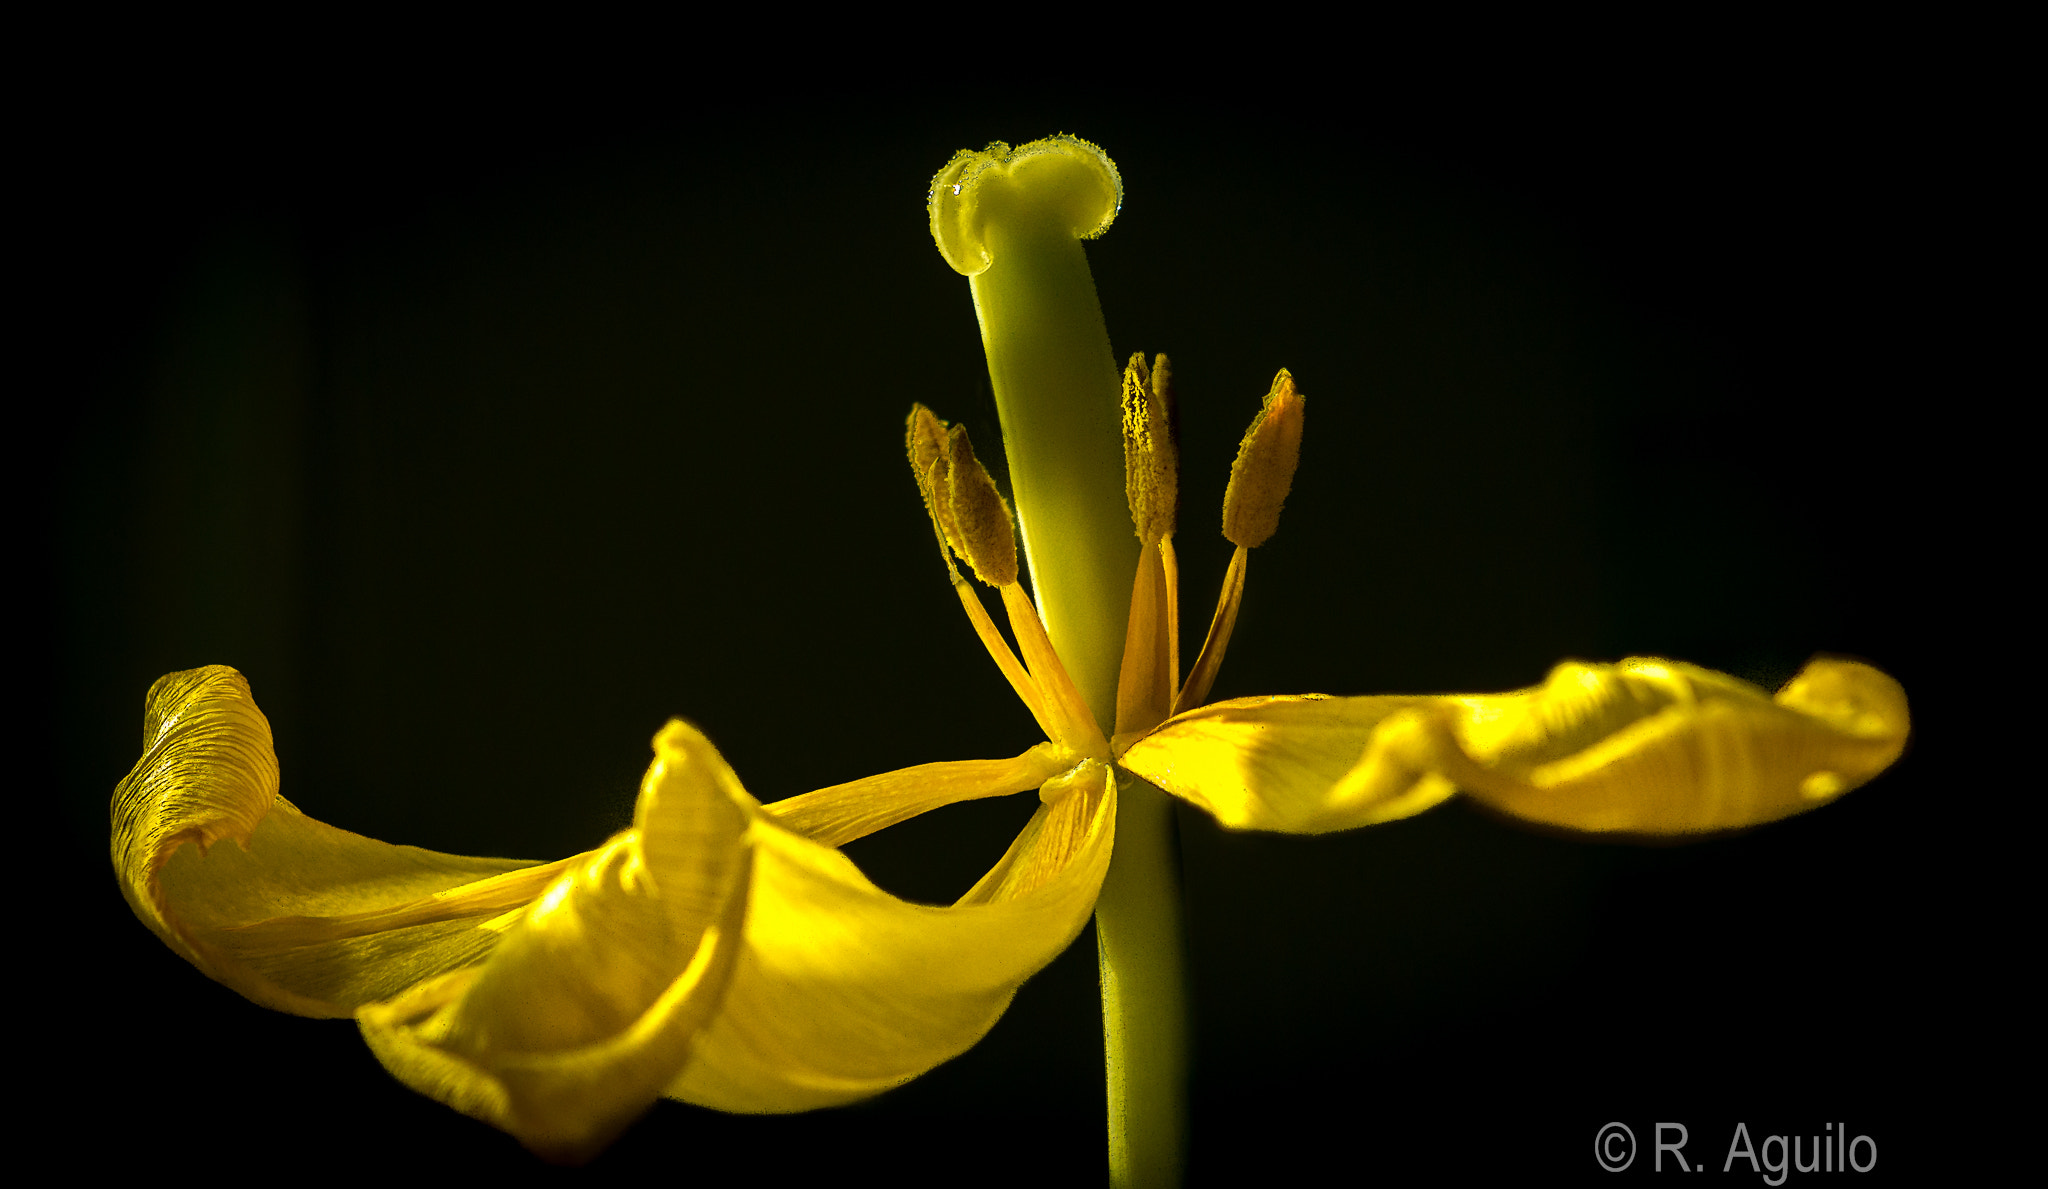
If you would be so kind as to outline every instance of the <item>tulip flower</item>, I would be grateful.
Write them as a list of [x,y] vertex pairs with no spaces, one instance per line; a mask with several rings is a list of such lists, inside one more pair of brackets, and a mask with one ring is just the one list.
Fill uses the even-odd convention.
[[[1097,917],[1109,1055],[1111,1167],[1124,1182],[1172,1181],[1184,1139],[1181,974],[1168,798],[1191,802],[1229,828],[1318,833],[1395,821],[1463,793],[1515,819],[1591,834],[1689,836],[1751,826],[1815,808],[1874,777],[1900,755],[1910,723],[1899,685],[1867,664],[1817,659],[1775,695],[1732,677],[1661,659],[1561,665],[1531,689],[1490,695],[1272,696],[1205,704],[1236,624],[1252,551],[1274,537],[1304,442],[1307,397],[1280,371],[1244,438],[1224,501],[1223,532],[1236,548],[1203,644],[1184,673],[1179,649],[1178,470],[1170,362],[1135,357],[1118,377],[1081,244],[1116,217],[1122,181],[1099,148],[1060,137],[959,155],[933,182],[930,212],[940,253],[971,280],[1009,459],[1014,511],[959,429],[917,406],[907,427],[909,461],[969,625],[1046,737],[1014,758],[929,763],[761,804],[696,728],[672,721],[658,733],[631,827],[597,849],[549,864],[467,858],[379,842],[313,821],[282,797],[270,730],[241,674],[220,666],[164,676],[148,693],[142,758],[113,795],[113,860],[131,908],[183,958],[258,1004],[309,1016],[354,1016],[380,1060],[404,1082],[558,1160],[588,1159],[661,1095],[738,1112],[801,1111],[856,1101],[904,1083],[975,1044],[1025,982]],[[950,803],[1036,790],[1042,804],[1001,860],[951,906],[912,904],[876,888],[837,848]],[[960,564],[995,592],[1011,631],[1001,632]]]

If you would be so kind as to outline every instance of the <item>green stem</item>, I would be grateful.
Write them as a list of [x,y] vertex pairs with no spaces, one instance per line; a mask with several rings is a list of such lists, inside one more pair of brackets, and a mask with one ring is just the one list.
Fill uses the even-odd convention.
[[1096,908],[1099,972],[1104,1019],[1112,1183],[1117,1186],[1168,1187],[1179,1185],[1186,1146],[1186,1030],[1184,948],[1177,837],[1170,798],[1149,784],[1121,772],[1115,853]]
[[[1051,640],[1107,735],[1113,730],[1116,685],[1138,549],[1124,495],[1118,377],[1083,246],[1058,220],[1011,217],[985,227],[992,263],[971,281],[1008,454],[1011,480],[1034,588]],[[1124,775],[1120,780],[1114,857],[1095,913],[1104,1017],[1111,1172],[1116,1186],[1174,1186],[1180,1182],[1186,1134],[1185,986],[1177,843],[1170,801],[1153,787]]]

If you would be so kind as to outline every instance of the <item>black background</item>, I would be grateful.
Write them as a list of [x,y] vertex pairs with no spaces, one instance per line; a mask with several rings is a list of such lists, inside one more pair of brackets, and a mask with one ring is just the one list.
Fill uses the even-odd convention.
[[[56,1019],[86,1049],[57,1093],[122,1138],[81,1160],[438,1168],[495,1176],[543,1172],[514,1142],[391,1082],[347,1023],[274,1016],[202,978],[133,921],[106,870],[106,793],[135,760],[141,695],[160,673],[217,661],[242,668],[274,725],[287,795],[314,816],[376,837],[465,853],[556,858],[626,825],[651,734],[671,715],[696,721],[763,800],[917,762],[1015,754],[1034,730],[960,621],[901,453],[901,418],[915,399],[997,441],[968,287],[937,258],[924,223],[923,185],[956,148],[1071,131],[1105,146],[1127,183],[1119,223],[1089,250],[1115,350],[1171,353],[1182,403],[1184,596],[1195,633],[1229,556],[1215,526],[1231,451],[1278,366],[1310,396],[1304,462],[1278,536],[1254,557],[1243,617],[1215,694],[1490,691],[1534,684],[1558,658],[1678,657],[1776,686],[1816,651],[1869,659],[1906,684],[1917,735],[1897,768],[1825,811],[1726,841],[1648,849],[1532,834],[1456,802],[1410,822],[1320,839],[1230,835],[1183,812],[1195,1036],[1193,1176],[1216,1185],[1260,1174],[1599,1176],[1588,1151],[1601,1124],[1682,1121],[1716,1174],[1730,1134],[1871,1134],[1887,1174],[1944,1167],[1956,1015],[1991,979],[1956,927],[1981,824],[1964,821],[1941,663],[1963,627],[1931,593],[1951,559],[1951,465],[1935,430],[1952,412],[1946,242],[1926,205],[1926,174],[1967,170],[1907,83],[1842,92],[1793,82],[1522,95],[1470,108],[1441,96],[1262,90],[1232,99],[1059,86],[1019,98],[599,98],[526,80],[449,96],[286,100],[192,79],[59,146],[50,271],[37,273],[61,423],[38,502],[55,528],[58,774]],[[1102,1097],[1092,934],[1084,934],[974,1051],[875,1103],[802,1117],[738,1119],[662,1102],[593,1172],[873,1173],[906,1184],[1091,1179],[1100,1166]],[[883,887],[950,901],[999,855],[1029,798],[948,809],[849,848]]]

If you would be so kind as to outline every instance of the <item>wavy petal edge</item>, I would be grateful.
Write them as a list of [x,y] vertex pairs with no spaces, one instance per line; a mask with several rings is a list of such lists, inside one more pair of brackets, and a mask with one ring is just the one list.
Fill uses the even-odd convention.
[[1817,807],[1870,780],[1900,757],[1911,729],[1904,689],[1891,677],[1862,662],[1822,657],[1811,662],[1775,696],[1738,678],[1674,661],[1633,657],[1613,665],[1559,664],[1541,686],[1497,695],[1249,698],[1207,706],[1175,717],[1129,747],[1119,761],[1138,775],[1208,811],[1228,828],[1313,833],[1377,824],[1418,813],[1462,790],[1493,809],[1526,821],[1595,834],[1667,836],[1712,833],[1770,822]]

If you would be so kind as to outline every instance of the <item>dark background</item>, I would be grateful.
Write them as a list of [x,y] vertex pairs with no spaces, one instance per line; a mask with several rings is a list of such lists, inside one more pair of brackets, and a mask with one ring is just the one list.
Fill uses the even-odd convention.
[[[1866,658],[1903,681],[1917,735],[1893,772],[1819,813],[1726,841],[1652,849],[1537,835],[1456,802],[1409,822],[1323,839],[1231,835],[1183,813],[1195,1037],[1193,1173],[1208,1184],[1264,1173],[1590,1175],[1597,1128],[1624,1120],[1647,1151],[1655,1121],[1683,1121],[1716,1173],[1737,1120],[1753,1135],[1870,1134],[1887,1174],[1942,1166],[1956,1012],[1991,978],[1955,929],[1977,824],[1956,821],[1958,739],[1937,669],[1960,629],[1938,591],[1953,468],[1931,429],[1951,399],[1944,242],[1924,202],[1926,172],[1962,168],[1908,83],[1842,96],[1797,84],[1453,101],[1261,91],[1256,101],[1059,88],[1018,99],[601,100],[524,85],[453,100],[278,101],[195,79],[102,124],[50,173],[57,267],[37,275],[61,431],[47,449],[57,622],[58,845],[60,1020],[88,1049],[61,1091],[123,1138],[80,1159],[431,1167],[492,1176],[541,1172],[514,1142],[393,1083],[347,1023],[274,1016],[202,978],[131,918],[106,869],[106,795],[136,758],[142,693],[160,673],[218,661],[244,670],[275,729],[286,794],[312,815],[375,837],[465,853],[557,858],[626,825],[651,734],[671,715],[699,723],[762,800],[924,761],[1014,754],[1035,737],[948,593],[901,449],[901,418],[914,400],[997,441],[968,287],[938,259],[924,223],[923,184],[956,148],[1071,131],[1105,146],[1127,183],[1119,223],[1089,250],[1115,350],[1171,353],[1181,394],[1186,632],[1198,632],[1229,554],[1215,527],[1230,454],[1278,366],[1311,398],[1303,465],[1278,536],[1260,552],[1217,694],[1493,691],[1536,683],[1557,659],[1669,655],[1777,685],[1816,651]],[[1102,1158],[1101,1060],[1092,935],[1084,934],[974,1051],[875,1103],[802,1117],[733,1118],[663,1102],[593,1169],[874,1174],[911,1184],[1091,1179]],[[993,861],[1032,807],[1028,797],[945,810],[849,848],[883,887],[949,901]]]

